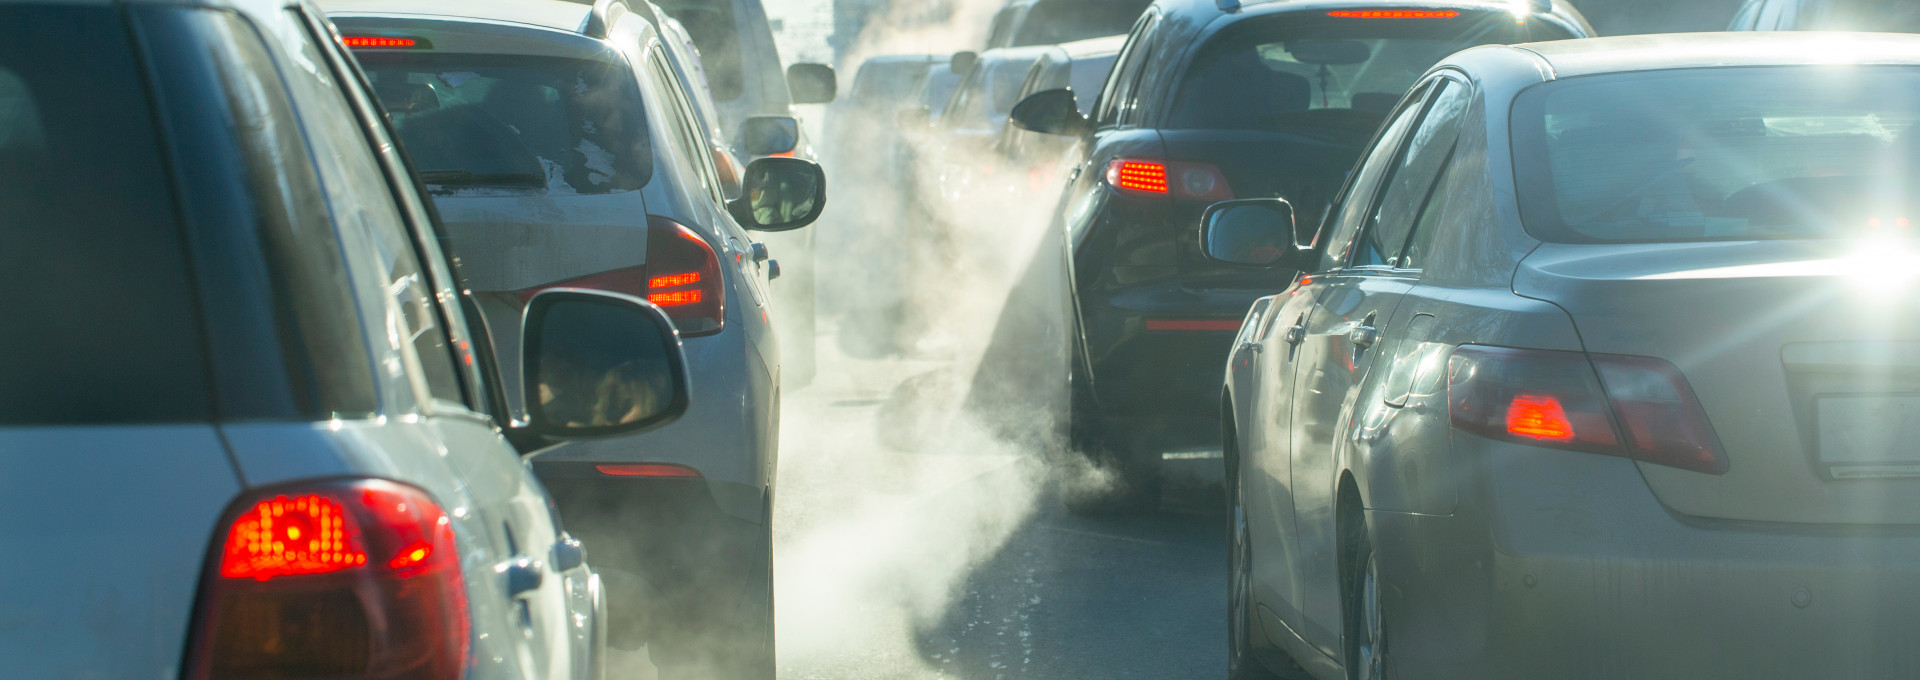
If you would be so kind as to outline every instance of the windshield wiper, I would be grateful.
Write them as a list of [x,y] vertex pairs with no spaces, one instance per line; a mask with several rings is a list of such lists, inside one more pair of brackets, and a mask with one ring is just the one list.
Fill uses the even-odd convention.
[[461,170],[420,171],[420,179],[424,184],[449,187],[504,186],[542,188],[546,187],[546,177],[535,173],[477,173]]

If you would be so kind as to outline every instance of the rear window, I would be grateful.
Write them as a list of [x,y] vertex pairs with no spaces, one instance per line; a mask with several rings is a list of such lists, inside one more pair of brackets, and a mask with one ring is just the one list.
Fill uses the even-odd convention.
[[399,52],[365,52],[357,54],[424,182],[437,194],[506,189],[566,194],[601,194],[639,189],[649,181],[653,164],[643,102],[631,72],[618,62],[543,57]]
[[1909,0],[1815,0],[1802,3],[1794,18],[1795,30],[1825,30],[1891,32],[1920,32],[1920,4]]
[[1526,227],[1539,239],[1562,242],[1644,242],[1846,237],[1875,228],[1907,230],[1918,212],[1914,180],[1920,173],[1920,69],[1910,67],[1782,68],[1680,70],[1571,79],[1535,87],[1517,99],[1512,119],[1519,190]]
[[715,101],[734,101],[742,95],[744,86],[743,59],[738,27],[734,17],[732,0],[683,0],[661,3],[662,8],[686,29],[698,50],[701,63],[706,73]]
[[172,196],[145,90],[117,10],[108,8],[0,5],[0,90],[0,243],[0,285],[10,292],[0,343],[0,425],[35,425],[209,420],[211,410],[198,318]]
[[1045,0],[1033,6],[1021,22],[1012,40],[1012,47],[1051,45],[1095,38],[1127,34],[1145,10],[1151,4],[1151,0]]
[[1477,45],[1562,39],[1572,37],[1559,27],[1540,22],[1516,23],[1509,12],[1462,12],[1452,18],[1388,19],[1337,18],[1316,10],[1245,21],[1224,31],[1200,50],[1187,74],[1166,127],[1177,129],[1217,129],[1283,132],[1343,141],[1364,142],[1413,83],[1437,62],[1455,52]]

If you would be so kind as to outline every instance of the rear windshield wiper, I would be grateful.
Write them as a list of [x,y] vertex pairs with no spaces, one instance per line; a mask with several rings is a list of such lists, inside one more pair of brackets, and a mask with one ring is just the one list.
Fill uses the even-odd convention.
[[420,179],[424,184],[449,187],[504,186],[542,188],[546,187],[546,178],[540,174],[530,173],[476,173],[460,170],[420,171]]

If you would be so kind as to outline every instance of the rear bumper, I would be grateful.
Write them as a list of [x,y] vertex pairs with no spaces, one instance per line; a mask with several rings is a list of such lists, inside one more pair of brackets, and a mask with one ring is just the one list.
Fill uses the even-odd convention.
[[1263,293],[1256,291],[1193,291],[1168,282],[1120,290],[1098,299],[1083,299],[1082,322],[1097,403],[1111,426],[1129,436],[1152,438],[1166,446],[1218,446],[1220,376],[1246,309]]
[[1702,521],[1672,514],[1658,503],[1634,465],[1625,459],[1514,446],[1493,446],[1459,460],[1475,472],[1462,476],[1462,501],[1452,517],[1371,511],[1369,518],[1387,588],[1390,652],[1396,678],[1710,678],[1915,677],[1920,669],[1920,545],[1920,528],[1848,528]]

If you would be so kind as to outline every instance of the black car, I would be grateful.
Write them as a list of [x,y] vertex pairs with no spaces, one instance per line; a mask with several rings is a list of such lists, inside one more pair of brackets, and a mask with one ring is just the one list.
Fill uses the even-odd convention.
[[1116,491],[1068,501],[1080,510],[1135,508],[1157,498],[1157,467],[1162,451],[1218,447],[1219,375],[1241,318],[1254,298],[1286,287],[1296,271],[1238,269],[1208,260],[1198,248],[1198,218],[1208,203],[1237,198],[1282,197],[1293,204],[1305,230],[1315,226],[1377,128],[1410,85],[1440,59],[1469,46],[1586,37],[1593,31],[1579,12],[1562,0],[1511,2],[1329,2],[1302,0],[1239,6],[1228,0],[1159,0],[1137,21],[1089,116],[1081,116],[1072,92],[1064,89],[1030,94],[1013,111],[1013,124],[1034,131],[1082,137],[1085,156],[1072,174],[1055,225],[1063,235],[1071,316],[1072,444],[1122,474]]

